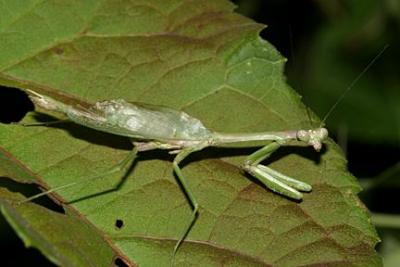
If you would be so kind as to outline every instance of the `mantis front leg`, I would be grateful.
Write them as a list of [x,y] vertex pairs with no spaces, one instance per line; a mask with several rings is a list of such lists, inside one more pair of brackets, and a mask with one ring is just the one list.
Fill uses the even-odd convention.
[[258,150],[249,156],[248,156],[243,165],[243,169],[251,175],[256,178],[261,182],[267,187],[273,191],[290,198],[298,200],[301,200],[303,196],[299,191],[309,192],[313,188],[308,184],[287,176],[268,167],[260,164],[260,163],[275,151],[283,144],[282,141],[275,141],[271,143]]

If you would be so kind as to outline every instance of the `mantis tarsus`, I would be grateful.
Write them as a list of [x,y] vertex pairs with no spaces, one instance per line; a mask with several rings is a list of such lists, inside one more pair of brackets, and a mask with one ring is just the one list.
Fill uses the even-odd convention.
[[197,218],[199,205],[196,199],[188,185],[179,165],[179,163],[192,153],[208,147],[226,146],[230,144],[253,141],[272,141],[246,158],[242,165],[242,169],[257,179],[268,188],[275,192],[294,200],[301,200],[303,196],[301,192],[310,192],[313,188],[308,184],[287,176],[261,164],[263,160],[280,147],[285,145],[289,140],[297,140],[312,146],[317,152],[322,148],[322,142],[329,136],[326,128],[320,128],[305,130],[274,132],[246,133],[231,134],[215,132],[206,128],[200,120],[190,116],[184,112],[165,107],[142,104],[133,104],[121,99],[97,102],[89,107],[74,106],[63,103],[52,98],[38,93],[32,90],[27,90],[32,101],[38,106],[46,110],[60,112],[66,115],[68,119],[78,124],[101,131],[131,138],[134,148],[122,162],[107,172],[79,181],[54,188],[26,199],[24,202],[29,201],[52,192],[84,182],[92,181],[122,170],[135,159],[138,152],[156,149],[170,150],[169,154],[176,154],[172,164],[174,171],[186,194],[193,209],[191,220],[174,247],[173,258]]

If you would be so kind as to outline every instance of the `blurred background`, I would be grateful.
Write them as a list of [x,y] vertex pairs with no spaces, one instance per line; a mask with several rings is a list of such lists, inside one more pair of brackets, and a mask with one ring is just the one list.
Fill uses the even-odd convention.
[[[372,213],[372,219],[382,240],[377,249],[384,259],[385,267],[400,267],[400,101],[400,0],[259,0],[234,0],[238,7],[237,12],[269,26],[260,35],[271,43],[289,60],[286,66],[286,74],[289,84],[303,96],[303,101],[322,119],[351,84],[355,83],[342,100],[328,117],[325,122],[332,135],[342,148],[348,159],[348,168],[358,179],[363,188],[359,196]],[[367,65],[372,62],[371,66],[366,70]],[[380,55],[386,45],[387,49]]]
[[[398,204],[400,193],[400,74],[398,61],[400,57],[400,0],[232,0],[238,7],[237,12],[269,26],[260,35],[271,43],[289,60],[286,66],[286,74],[290,85],[301,94],[306,105],[323,118],[348,87],[355,81],[354,85],[325,121],[326,125],[347,156],[349,169],[359,180],[363,188],[359,196],[372,213],[372,217],[382,241],[377,248],[384,259],[385,267],[400,267],[400,208]],[[54,266],[35,249],[26,250],[11,228],[0,217],[0,250],[3,255],[15,256],[2,258],[2,266],[22,266],[27,263],[33,263],[37,266]],[[0,112],[0,114],[13,114],[13,117],[0,117],[1,122],[19,121],[25,112],[17,109],[14,111]],[[0,100],[0,110],[2,101],[10,101],[14,98],[23,99],[16,90],[7,91],[2,89]],[[364,69],[377,56],[369,69]],[[388,49],[378,56],[387,44]],[[366,70],[359,80],[356,78]],[[29,109],[34,108],[27,103]]]

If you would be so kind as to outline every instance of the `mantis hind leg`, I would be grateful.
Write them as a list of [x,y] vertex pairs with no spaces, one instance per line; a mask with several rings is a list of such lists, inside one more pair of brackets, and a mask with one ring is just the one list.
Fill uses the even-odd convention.
[[243,169],[264,184],[265,186],[273,191],[292,199],[301,200],[303,196],[299,191],[308,192],[312,190],[312,187],[308,184],[285,175],[268,167],[261,164],[260,163],[269,156],[275,151],[282,145],[280,142],[273,142],[269,144],[258,150],[249,156],[248,156],[243,165]]
[[46,126],[56,124],[62,123],[69,122],[69,119],[61,119],[52,121],[44,122],[37,122],[31,123],[15,122],[11,124],[18,125],[26,127],[41,126]]
[[136,146],[134,146],[134,147],[124,159],[109,169],[99,174],[92,176],[86,178],[81,180],[77,179],[78,181],[66,184],[61,186],[55,187],[51,189],[38,194],[32,196],[20,202],[20,203],[24,203],[29,202],[35,199],[63,189],[71,187],[75,185],[91,182],[95,181],[96,180],[101,179],[110,175],[121,171],[125,169],[128,165],[128,163],[133,162],[137,155],[138,150]]

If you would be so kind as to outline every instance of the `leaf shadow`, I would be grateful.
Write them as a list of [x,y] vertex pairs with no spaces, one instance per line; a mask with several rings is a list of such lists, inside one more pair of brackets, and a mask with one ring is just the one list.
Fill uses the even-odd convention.
[[[71,121],[61,120],[53,116],[39,112],[35,112],[34,117],[38,123],[43,123],[43,125],[38,125],[26,126],[29,127],[46,127],[58,129],[66,131],[71,137],[87,142],[94,145],[104,146],[119,150],[132,150],[132,144],[129,139],[129,138],[95,130],[72,122]],[[112,188],[74,199],[65,203],[66,204],[71,204],[88,199],[99,196],[119,190],[135,167],[137,159],[136,158],[124,173],[118,183]]]
[[137,162],[137,161],[136,157],[129,165],[128,169],[123,173],[125,174],[121,175],[120,179],[117,184],[113,187],[109,189],[108,189],[84,196],[77,198],[67,202],[66,204],[73,204],[82,201],[86,200],[99,196],[117,191],[121,188],[131,173],[133,172]]
[[[222,157],[226,157],[245,156],[249,155],[262,147],[253,147],[249,148],[245,147],[235,148],[230,148],[210,147],[198,152],[191,155],[180,164],[181,168],[188,164],[198,161],[210,159],[218,159]],[[308,158],[317,165],[321,164],[321,157],[327,150],[325,145],[320,152],[316,152],[312,147],[308,146],[284,146],[274,152],[266,159],[261,163],[268,166],[271,162],[277,161],[289,155],[294,154],[298,155],[301,157]],[[246,172],[242,171],[242,175],[254,183],[269,191],[273,192],[257,179],[251,175]],[[185,194],[186,198],[189,200],[188,196],[182,186],[182,185],[177,178],[177,181],[182,190]],[[291,201],[300,202],[303,200],[295,200],[286,196],[280,195],[280,197],[283,197]],[[239,164],[238,168],[242,167]]]
[[[26,126],[29,127],[46,127],[58,129],[66,131],[73,138],[79,139],[95,145],[105,146],[117,149],[124,150],[131,150],[132,146],[128,138],[116,135],[109,133],[99,131],[80,125],[70,121],[62,120],[50,115],[43,113],[35,112],[34,117],[39,123],[43,123],[45,125],[35,126]],[[51,123],[47,126],[46,123]]]
[[[4,188],[11,192],[16,193],[22,194],[23,196],[27,197],[38,194],[42,192],[36,184],[24,183],[18,182],[8,177],[2,176],[0,178],[0,188]],[[55,201],[52,197],[48,196],[42,196],[42,197],[35,199],[30,202],[32,202],[53,211],[58,213],[65,214],[65,211],[62,205]],[[19,205],[25,205],[23,203]]]

